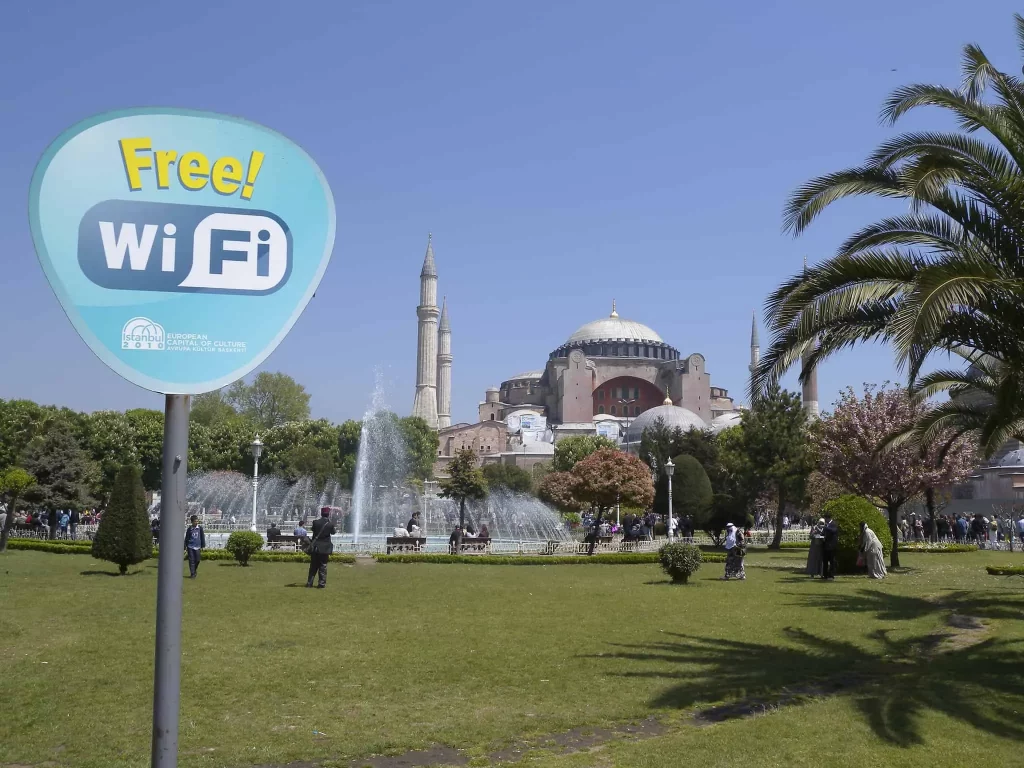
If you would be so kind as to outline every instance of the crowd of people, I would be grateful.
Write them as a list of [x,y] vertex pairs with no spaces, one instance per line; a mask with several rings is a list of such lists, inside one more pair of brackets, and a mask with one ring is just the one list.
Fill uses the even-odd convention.
[[[39,534],[45,533],[49,539],[76,539],[79,525],[97,525],[103,513],[97,510],[56,509],[45,511],[20,511],[13,513],[12,528],[16,530],[29,530]],[[0,530],[5,524],[9,513],[5,506],[0,505]]]
[[[959,514],[953,515],[940,515],[935,518],[935,539],[941,542],[982,545],[987,543],[996,544],[1003,542],[1024,542],[1024,510],[1017,519],[1009,515],[994,515],[988,517],[980,513],[972,515]],[[912,514],[905,517],[900,523],[899,528],[901,539],[904,543],[933,540],[932,521],[930,517]]]

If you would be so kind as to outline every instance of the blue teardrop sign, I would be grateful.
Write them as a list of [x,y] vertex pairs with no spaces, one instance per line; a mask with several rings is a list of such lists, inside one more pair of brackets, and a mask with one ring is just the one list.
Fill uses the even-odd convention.
[[335,233],[335,208],[329,185],[315,162],[295,143],[268,128],[237,118],[212,113],[167,109],[139,109],[101,115],[72,126],[47,149],[33,176],[30,197],[30,223],[39,260],[54,291],[79,334],[107,365],[134,384],[165,394],[194,394],[214,390],[248,374],[276,348],[312,297],[331,258]]

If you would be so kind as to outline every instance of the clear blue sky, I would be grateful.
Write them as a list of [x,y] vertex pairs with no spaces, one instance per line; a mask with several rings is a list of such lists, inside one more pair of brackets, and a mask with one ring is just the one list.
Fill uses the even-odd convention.
[[[334,258],[314,301],[262,369],[286,371],[309,388],[314,416],[358,419],[368,402],[376,365],[383,370],[393,408],[407,414],[413,397],[418,275],[428,231],[433,232],[442,294],[448,294],[453,332],[453,419],[473,420],[484,389],[519,371],[543,367],[548,353],[584,322],[607,314],[614,296],[621,315],[648,324],[682,352],[703,352],[714,383],[742,397],[747,375],[750,316],[780,279],[797,270],[805,253],[813,262],[827,256],[844,235],[882,210],[867,203],[839,206],[798,241],[780,233],[785,195],[809,177],[859,162],[891,129],[878,125],[879,106],[891,88],[913,81],[957,84],[960,47],[977,41],[1004,70],[1019,71],[1011,18],[1015,3],[992,0],[967,13],[963,2],[762,3],[590,2],[183,2],[155,4],[99,1],[79,4],[14,3],[6,12],[0,130],[0,224],[4,277],[0,284],[0,397],[26,397],[81,409],[162,407],[161,397],[124,382],[95,358],[65,318],[36,261],[27,224],[27,190],[34,165],[51,139],[75,121],[105,110],[143,105],[171,105],[237,114],[278,129],[304,146],[323,168],[335,194],[339,224]],[[820,373],[821,400],[830,404],[841,387],[897,377],[884,349],[866,349],[831,360]],[[938,124],[924,112],[905,127]]]

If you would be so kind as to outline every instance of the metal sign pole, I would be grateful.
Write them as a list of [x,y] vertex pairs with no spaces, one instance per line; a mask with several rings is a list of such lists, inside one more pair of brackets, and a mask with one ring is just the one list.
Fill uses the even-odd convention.
[[183,553],[176,546],[182,542],[185,529],[187,460],[190,395],[166,395],[162,469],[161,517],[159,550],[151,764],[152,768],[173,768],[177,766],[180,689],[183,564]]

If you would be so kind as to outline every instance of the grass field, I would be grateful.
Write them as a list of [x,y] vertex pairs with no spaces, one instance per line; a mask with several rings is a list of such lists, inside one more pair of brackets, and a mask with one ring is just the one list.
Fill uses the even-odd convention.
[[[205,562],[196,581],[185,581],[180,766],[278,766],[295,760],[323,766],[400,765],[370,758],[433,747],[436,758],[485,767],[501,757],[527,755],[527,765],[560,768],[583,766],[863,766],[1014,765],[1024,760],[1024,580],[986,575],[984,566],[1021,563],[1020,553],[906,554],[906,569],[883,582],[849,577],[827,585],[793,573],[806,553],[751,554],[746,583],[717,581],[722,565],[706,564],[689,586],[671,586],[655,565],[528,567],[396,564],[331,565],[328,590],[304,590],[305,566],[262,562],[248,568]],[[124,577],[111,577],[114,567],[86,558],[17,551],[0,556],[0,765],[148,766],[152,686],[155,561]],[[622,733],[628,723],[640,723],[639,735]]]

